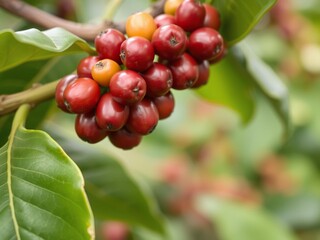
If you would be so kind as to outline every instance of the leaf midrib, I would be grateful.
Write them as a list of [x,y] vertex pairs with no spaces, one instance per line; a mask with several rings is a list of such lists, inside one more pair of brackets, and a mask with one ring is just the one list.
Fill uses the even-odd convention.
[[19,229],[19,227],[15,213],[15,208],[13,199],[12,182],[11,162],[12,160],[12,149],[15,136],[18,126],[13,125],[12,128],[9,138],[7,154],[7,181],[8,189],[9,205],[11,212],[14,228],[16,234],[17,240],[21,240]]

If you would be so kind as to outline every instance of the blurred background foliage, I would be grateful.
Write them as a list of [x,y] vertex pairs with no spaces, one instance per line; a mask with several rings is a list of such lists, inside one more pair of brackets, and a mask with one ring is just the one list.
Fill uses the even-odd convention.
[[[289,90],[289,114],[291,121],[291,130],[288,138],[284,138],[284,128],[267,97],[259,91],[254,92],[254,106],[250,120],[245,122],[234,110],[202,100],[194,91],[174,91],[176,106],[173,115],[160,123],[152,134],[145,137],[141,145],[133,150],[127,151],[116,149],[107,141],[89,147],[104,154],[105,158],[116,158],[134,178],[148,189],[147,193],[154,196],[163,216],[167,233],[165,238],[158,236],[154,233],[130,223],[122,224],[110,217],[109,221],[97,220],[97,237],[103,239],[103,235],[109,234],[109,226],[113,224],[129,239],[151,239],[257,240],[294,240],[320,240],[320,111],[319,107],[320,97],[320,4],[319,0],[279,0],[269,13],[263,18],[251,33],[243,42],[260,58],[267,63],[282,80]],[[31,126],[38,126],[53,135],[67,152],[71,141],[80,149],[89,145],[78,141],[73,128],[74,117],[59,112],[52,101],[37,107],[30,118]],[[106,6],[105,0],[87,1],[89,0],[59,1],[27,0],[33,5],[66,18],[83,22],[98,22]],[[37,61],[33,71],[26,63],[19,68],[27,68],[24,75],[39,82],[47,82],[60,77],[72,71],[82,56],[75,56],[56,59]],[[149,4],[148,0],[131,1],[125,0],[113,17],[118,21],[124,20],[129,14],[146,8]],[[1,28],[25,29],[33,26],[0,10]],[[0,120],[0,127],[10,125],[9,116]],[[15,91],[26,86],[15,79]],[[39,113],[46,117],[44,122],[39,126],[39,118]],[[225,71],[233,72],[232,65],[224,65]],[[215,72],[211,71],[211,81],[215,81]],[[232,94],[237,95],[237,88],[233,87]],[[1,138],[6,139],[7,135],[2,132]],[[39,77],[38,69],[44,69]]]

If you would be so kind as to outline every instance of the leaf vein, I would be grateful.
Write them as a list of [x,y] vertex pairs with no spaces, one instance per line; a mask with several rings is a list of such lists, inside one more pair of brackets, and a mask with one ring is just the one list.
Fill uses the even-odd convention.
[[59,219],[72,229],[74,230],[76,234],[80,236],[79,240],[80,239],[82,239],[82,236],[80,232],[65,219],[62,217],[57,215],[52,212],[50,212],[50,211],[39,206],[25,200],[17,196],[13,196],[19,200],[36,208],[53,216],[54,217]]
[[53,190],[47,189],[45,188],[35,184],[31,182],[14,175],[12,176],[20,180],[21,181],[26,182],[28,184],[41,189],[48,192],[53,193],[51,194],[56,195],[67,201],[71,203],[75,206],[83,211],[81,206],[80,206],[75,202],[72,200],[68,198],[67,198],[59,193],[57,192],[51,191]]

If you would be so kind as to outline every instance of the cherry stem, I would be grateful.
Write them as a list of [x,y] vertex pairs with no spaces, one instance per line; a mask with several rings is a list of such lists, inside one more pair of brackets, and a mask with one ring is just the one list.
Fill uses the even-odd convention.
[[[114,28],[124,33],[125,33],[125,22],[115,22],[107,19],[97,24],[91,24],[79,23],[63,19],[30,5],[27,3],[20,0],[0,0],[0,8],[1,8],[11,13],[28,21],[38,25],[47,29],[55,27],[59,27],[63,28],[76,35],[84,39],[92,42],[99,33],[107,28]],[[145,11],[150,13],[154,17],[162,13],[165,0],[158,0],[153,4]],[[117,6],[116,1],[114,6]]]
[[38,103],[42,102],[54,97],[55,95],[55,90],[59,80],[46,84],[42,85],[37,85],[31,88],[21,92],[12,94],[4,95],[0,95],[0,116],[2,116],[9,113],[14,111],[24,104],[29,104],[34,105]]

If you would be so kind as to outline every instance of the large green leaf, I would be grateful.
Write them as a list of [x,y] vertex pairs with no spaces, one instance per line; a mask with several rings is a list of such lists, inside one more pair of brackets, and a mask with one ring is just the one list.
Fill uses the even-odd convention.
[[0,231],[1,239],[5,240],[14,239],[23,240],[28,239],[32,240],[39,239],[93,239],[93,217],[84,190],[84,181],[80,171],[74,162],[68,157],[57,143],[44,132],[37,130],[27,130],[22,126],[29,108],[27,105],[22,105],[16,114],[8,142],[0,149],[0,218],[1,226]]
[[257,240],[255,239],[264,240],[294,240],[296,239],[292,233],[279,221],[265,212],[265,211],[259,208],[247,206],[243,204],[230,202],[222,199],[218,199],[211,197],[205,197],[200,200],[199,205],[202,211],[211,218],[215,225],[218,233],[223,240]]
[[[61,145],[68,154],[79,166],[84,176],[86,184],[86,191],[95,217],[101,220],[118,220],[126,222],[131,225],[141,226],[160,233],[163,233],[163,226],[162,217],[158,209],[152,204],[156,201],[151,193],[138,181],[130,175],[120,162],[107,152],[104,147],[105,142],[101,143],[104,148],[101,149],[99,144],[93,145],[83,142],[76,136],[71,136],[65,128],[51,122],[46,123],[48,131]],[[73,135],[75,130],[71,129]]]
[[220,31],[226,41],[228,46],[230,46],[238,42],[244,38],[254,27],[259,21],[270,9],[276,2],[276,0],[215,0],[214,4],[218,9],[221,14],[221,21],[222,23]]
[[226,106],[236,111],[240,115],[242,119],[245,123],[249,121],[253,114],[255,105],[254,103],[253,92],[254,88],[250,80],[251,77],[231,52],[220,63],[214,64],[210,67],[210,77],[208,83],[197,91],[203,98],[209,101]]
[[14,32],[10,29],[0,31],[0,50],[1,54],[0,63],[0,72],[26,62],[50,58],[56,56],[66,55],[71,53],[86,52],[93,55],[94,51],[87,42],[71,33],[61,28],[53,28],[45,31],[40,31],[36,29],[30,29],[18,32]]

